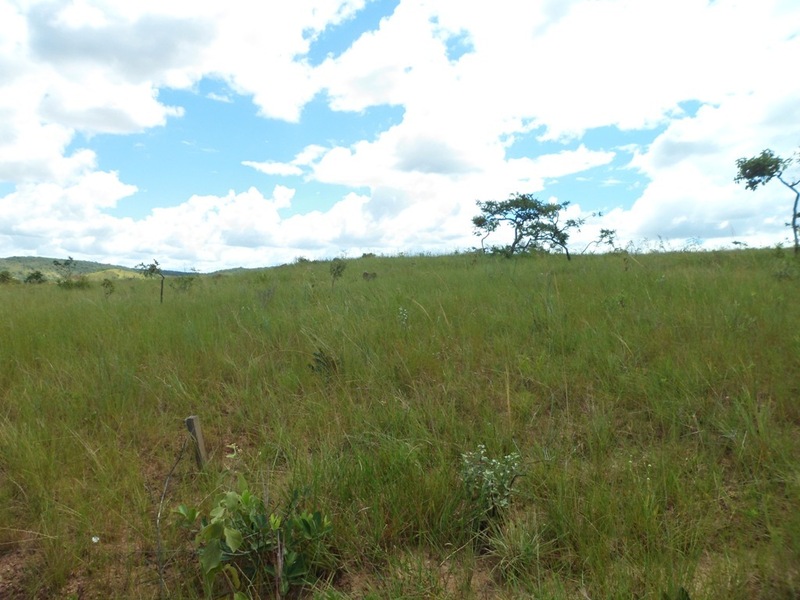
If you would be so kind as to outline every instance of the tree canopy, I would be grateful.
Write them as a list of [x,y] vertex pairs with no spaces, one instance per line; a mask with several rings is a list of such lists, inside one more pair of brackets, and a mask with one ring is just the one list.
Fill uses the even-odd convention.
[[744,182],[747,189],[755,191],[760,185],[764,185],[774,178],[790,189],[795,195],[792,213],[791,224],[794,240],[794,251],[796,255],[800,250],[800,240],[798,234],[798,203],[800,199],[800,177],[790,178],[786,177],[787,170],[794,164],[800,163],[800,156],[796,153],[794,157],[784,158],[777,155],[770,149],[765,149],[758,156],[737,159],[736,163],[738,171],[734,181],[738,183]]
[[567,245],[570,230],[579,228],[583,219],[569,219],[561,221],[562,212],[570,203],[545,203],[529,194],[514,193],[507,201],[476,201],[481,213],[472,219],[476,235],[482,236],[481,245],[485,251],[484,241],[502,225],[509,225],[513,230],[513,240],[509,245],[491,248],[503,252],[508,256],[522,252],[534,250],[550,251],[555,248],[561,248],[569,261],[570,255]]
[[160,277],[160,303],[163,304],[164,284],[165,276],[157,260],[154,259],[152,263],[148,264],[140,263],[136,268],[143,276],[147,278]]

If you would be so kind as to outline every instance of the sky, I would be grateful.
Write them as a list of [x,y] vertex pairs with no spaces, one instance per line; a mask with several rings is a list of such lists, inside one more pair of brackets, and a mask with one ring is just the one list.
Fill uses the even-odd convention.
[[[787,158],[800,147],[800,3],[795,0],[496,0],[491,3],[456,0],[307,0],[277,1],[211,0],[0,0],[0,256],[66,257],[129,266],[156,260],[166,269],[208,272],[227,268],[272,266],[307,259],[466,251],[481,244],[472,227],[477,201],[500,200],[521,192],[549,202],[569,203],[565,216],[586,220],[570,239],[571,252],[580,253],[605,229],[616,230],[618,245],[638,249],[724,248],[738,242],[755,248],[789,242],[793,193],[775,181],[753,192],[734,182],[737,158],[754,156],[767,147]],[[508,244],[508,233],[500,230],[488,243]]]

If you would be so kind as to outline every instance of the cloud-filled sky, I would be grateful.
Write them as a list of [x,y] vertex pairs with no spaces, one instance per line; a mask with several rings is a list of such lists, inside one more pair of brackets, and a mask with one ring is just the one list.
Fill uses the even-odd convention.
[[736,241],[763,247],[788,240],[792,195],[776,181],[754,192],[734,183],[736,159],[769,148],[788,158],[800,145],[800,82],[795,69],[800,52],[800,3],[793,0],[500,0],[490,3],[455,0],[295,0],[291,2],[108,0],[0,0],[0,256],[70,257],[131,266],[156,259],[168,269],[209,271],[238,266],[269,266],[307,258],[463,250],[479,245],[471,226],[476,200],[503,200],[515,191],[570,204],[569,215],[588,219],[570,243],[578,253],[604,228],[616,230],[621,243],[659,240],[670,247],[722,247]]

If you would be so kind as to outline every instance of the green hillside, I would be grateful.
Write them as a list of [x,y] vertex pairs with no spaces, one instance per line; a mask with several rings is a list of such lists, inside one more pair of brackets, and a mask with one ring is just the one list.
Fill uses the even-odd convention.
[[[58,270],[54,264],[56,260],[64,262],[65,258],[59,259],[40,257],[9,257],[0,259],[0,271],[8,271],[14,279],[21,281],[34,271],[40,271],[47,280],[54,281],[58,279],[60,275]],[[91,275],[108,270],[112,272],[118,277],[124,276],[128,277],[137,275],[135,270],[108,264],[104,264],[88,261],[74,260],[72,268],[75,275]]]
[[[26,277],[35,271],[40,271],[47,281],[54,282],[61,278],[62,273],[54,262],[58,261],[63,263],[69,259],[63,258],[59,259],[43,257],[9,257],[0,259],[0,272],[5,271],[9,272],[12,278],[17,281],[24,281]],[[105,278],[120,279],[141,277],[137,269],[89,261],[73,260],[71,264],[71,271],[74,277],[85,276],[91,280],[101,281]],[[192,275],[184,272],[164,270],[164,275],[174,277]]]
[[[767,599],[800,597],[800,449],[798,264],[789,252],[744,250],[731,252],[505,258],[479,255],[379,257],[308,263],[167,282],[161,305],[158,280],[132,279],[82,289],[21,285],[0,288],[0,598],[234,598],[453,598],[520,598]],[[183,422],[191,414],[201,421],[209,462],[200,471]]]

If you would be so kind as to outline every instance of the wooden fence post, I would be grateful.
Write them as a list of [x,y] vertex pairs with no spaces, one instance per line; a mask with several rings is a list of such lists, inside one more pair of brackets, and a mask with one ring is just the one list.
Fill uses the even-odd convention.
[[199,416],[193,415],[185,418],[185,423],[188,430],[194,441],[196,461],[199,469],[202,470],[207,460],[207,454],[205,449],[204,440],[200,424]]

